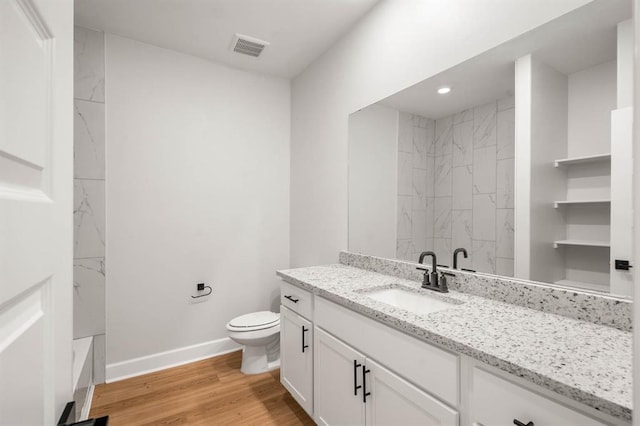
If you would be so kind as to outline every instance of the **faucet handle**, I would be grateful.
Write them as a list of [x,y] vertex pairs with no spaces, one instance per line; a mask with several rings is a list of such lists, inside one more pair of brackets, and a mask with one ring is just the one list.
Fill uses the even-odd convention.
[[417,267],[414,269],[423,271],[427,272],[430,270],[426,267]]
[[446,293],[448,292],[447,280],[446,275],[448,275],[450,274],[442,273],[439,280],[439,291]]
[[425,267],[416,267],[416,270],[419,270],[424,271],[422,286],[423,288],[430,285],[431,284],[430,282],[429,269]]

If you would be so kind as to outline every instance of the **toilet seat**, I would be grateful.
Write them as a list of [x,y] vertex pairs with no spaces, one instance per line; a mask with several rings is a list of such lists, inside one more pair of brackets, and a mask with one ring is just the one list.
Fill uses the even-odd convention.
[[280,314],[268,311],[260,311],[239,316],[231,320],[226,326],[228,331],[245,332],[261,330],[273,327],[279,325],[280,321]]

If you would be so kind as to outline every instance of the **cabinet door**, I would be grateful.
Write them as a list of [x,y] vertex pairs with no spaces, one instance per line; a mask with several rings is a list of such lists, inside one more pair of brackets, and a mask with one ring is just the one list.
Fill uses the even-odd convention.
[[365,425],[365,405],[362,401],[362,385],[362,366],[364,362],[364,356],[349,346],[322,330],[315,327],[315,368],[314,372],[315,394],[315,419],[318,424],[325,425]]
[[524,424],[531,422],[536,425],[591,426],[604,426],[604,424],[540,395],[477,367],[473,371],[470,402],[471,410],[471,419],[474,425],[490,426],[495,425],[513,425],[515,419]]
[[313,415],[313,330],[312,323],[283,306],[281,306],[281,382],[308,414]]
[[370,393],[366,402],[366,411],[367,425],[391,425],[452,426],[458,426],[458,413],[400,377],[370,359],[366,359],[365,382],[366,387],[365,391]]

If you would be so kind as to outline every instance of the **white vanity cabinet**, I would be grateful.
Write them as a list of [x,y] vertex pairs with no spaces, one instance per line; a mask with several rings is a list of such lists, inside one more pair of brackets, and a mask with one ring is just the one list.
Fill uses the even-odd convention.
[[520,424],[578,426],[629,425],[623,421],[481,362],[423,341],[348,308],[283,282],[281,314],[281,382],[316,423],[323,425],[396,425],[487,426]]
[[456,426],[458,422],[457,412],[438,401],[425,392],[320,328],[316,328],[315,346],[316,350],[316,366],[315,395],[316,421],[322,425],[429,425]]
[[592,426],[604,426],[604,423],[582,414],[541,395],[476,366],[473,368],[470,389],[470,408],[472,425],[477,426],[504,425],[518,424],[516,421],[524,425],[569,425]]
[[[312,295],[304,290],[294,288],[290,290],[291,286],[283,284],[281,291],[281,298],[289,303],[292,307],[291,309],[281,304],[280,329],[281,373],[281,382],[284,386],[309,415],[313,415],[313,323],[295,311],[296,308],[301,307],[303,312],[310,316]],[[300,303],[304,301],[309,303]]]
[[[331,302],[318,298],[315,305],[315,380],[315,421],[320,424],[379,425],[400,424],[458,426],[458,412],[438,399],[450,399],[455,406],[458,399],[458,359],[456,355],[415,339]],[[409,382],[398,373],[422,385],[422,389]]]

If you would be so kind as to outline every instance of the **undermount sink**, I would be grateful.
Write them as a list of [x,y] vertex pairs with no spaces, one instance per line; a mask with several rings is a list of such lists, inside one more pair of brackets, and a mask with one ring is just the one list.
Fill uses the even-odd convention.
[[410,289],[405,289],[398,287],[377,290],[367,293],[366,296],[377,301],[418,314],[426,314],[443,310],[456,306],[462,302],[452,299],[445,300],[443,296],[435,297],[428,294],[415,292]]

